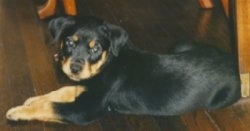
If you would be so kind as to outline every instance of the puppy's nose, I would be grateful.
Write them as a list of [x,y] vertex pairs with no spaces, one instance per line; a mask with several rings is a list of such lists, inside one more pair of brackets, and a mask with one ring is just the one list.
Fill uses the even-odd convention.
[[82,70],[82,66],[80,64],[76,64],[74,63],[70,65],[70,69],[73,74],[77,74],[78,72]]

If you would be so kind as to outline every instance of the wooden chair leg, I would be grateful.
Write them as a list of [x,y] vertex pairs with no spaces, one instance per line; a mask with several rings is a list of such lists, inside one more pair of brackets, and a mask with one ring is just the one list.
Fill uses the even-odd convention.
[[75,0],[63,0],[64,9],[66,14],[69,15],[76,15],[77,13],[76,7],[76,3]]
[[241,76],[242,86],[242,96],[245,97],[250,96],[250,43],[249,45],[250,37],[249,38],[250,30],[250,17],[247,16],[249,16],[250,8],[250,1],[248,0],[235,0],[236,8],[236,30],[237,41],[238,51],[238,58]]
[[214,6],[212,0],[199,0],[199,5],[200,3],[201,8],[206,9],[213,8]]
[[55,13],[56,4],[57,0],[47,0],[47,1],[43,6],[39,8],[38,12],[40,20],[41,19],[43,19],[52,15]]
[[199,39],[204,39],[205,35],[206,37],[208,32],[207,29],[208,31],[208,26],[211,20],[212,15],[212,11],[204,11],[203,13],[202,11],[198,24],[197,33],[196,37]]
[[229,16],[229,0],[221,0],[224,10],[226,15]]

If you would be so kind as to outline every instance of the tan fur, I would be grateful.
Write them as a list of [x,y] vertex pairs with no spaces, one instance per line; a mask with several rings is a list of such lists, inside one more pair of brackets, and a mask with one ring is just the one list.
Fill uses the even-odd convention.
[[33,102],[39,103],[37,102],[41,103],[38,101],[48,101],[61,103],[72,102],[76,99],[75,98],[79,96],[82,92],[86,91],[86,89],[84,87],[80,86],[67,86],[63,87],[55,91],[53,91],[47,94],[40,96],[33,97],[26,100],[24,104],[25,105],[31,105],[35,103]]
[[51,92],[47,94],[40,96],[33,97],[26,100],[23,105],[16,107],[12,108],[8,111],[6,115],[7,119],[16,121],[21,120],[29,120],[27,121],[34,120],[44,121],[57,122],[62,122],[61,120],[62,118],[58,115],[55,112],[53,108],[53,102],[61,103],[65,103],[74,102],[76,97],[77,97],[83,92],[87,90],[84,87],[80,86],[65,86],[67,87],[63,87],[56,91]]
[[73,35],[72,38],[74,42],[78,42],[79,38],[77,35]]
[[97,62],[93,64],[88,63],[90,62],[85,61],[83,67],[82,65],[83,69],[79,74],[72,74],[70,69],[71,61],[73,59],[69,58],[62,61],[62,69],[65,74],[71,79],[77,81],[79,81],[83,79],[87,79],[97,74],[98,73],[99,73],[101,67],[106,61],[107,57],[107,53],[108,52],[104,51],[101,56],[100,60]]
[[106,61],[106,59],[107,55],[105,50],[102,54],[101,59],[97,62],[93,64],[89,64],[87,61],[85,64],[83,70],[79,75],[80,78],[83,79],[89,78],[97,74],[98,73],[99,73],[101,67]]
[[91,74],[97,74],[100,70],[100,68],[106,61],[107,54],[105,50],[102,54],[102,56],[101,58],[97,63],[90,65],[90,69],[89,67]]
[[62,41],[60,44],[60,49],[63,49],[63,45],[64,45]]
[[7,118],[7,119],[15,121],[21,120],[25,120],[29,121],[34,120],[44,121],[57,122],[61,123],[61,120],[62,118],[56,114],[55,113],[52,107],[53,107],[51,102],[43,102],[45,103],[34,105],[36,106],[20,106],[12,108],[8,111],[6,116]]
[[89,42],[89,48],[93,48],[95,46],[96,42],[97,41],[93,40]]

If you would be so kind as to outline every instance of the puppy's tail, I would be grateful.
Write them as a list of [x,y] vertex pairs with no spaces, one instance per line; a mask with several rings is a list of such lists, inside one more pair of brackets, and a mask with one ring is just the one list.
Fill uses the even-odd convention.
[[169,53],[174,53],[172,54],[185,52],[191,50],[196,46],[191,42],[182,41],[180,42],[181,41],[177,42],[171,47],[170,46]]

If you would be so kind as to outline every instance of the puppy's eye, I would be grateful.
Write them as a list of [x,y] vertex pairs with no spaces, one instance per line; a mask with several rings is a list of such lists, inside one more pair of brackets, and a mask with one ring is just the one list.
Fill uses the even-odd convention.
[[89,52],[92,54],[94,54],[101,50],[101,45],[99,44],[95,44],[95,46],[89,49]]
[[74,36],[67,37],[65,41],[66,45],[70,47],[75,47],[79,40],[78,36],[74,35]]
[[71,47],[75,46],[75,45],[74,41],[70,38],[67,38],[66,43],[67,46],[71,46]]
[[73,39],[72,37],[67,37],[64,41],[64,45],[62,47],[63,50],[66,55],[70,55],[76,47],[76,43]]

